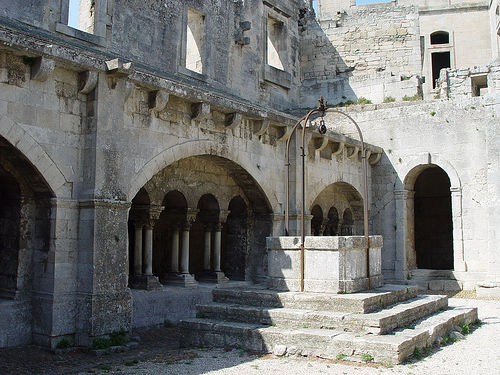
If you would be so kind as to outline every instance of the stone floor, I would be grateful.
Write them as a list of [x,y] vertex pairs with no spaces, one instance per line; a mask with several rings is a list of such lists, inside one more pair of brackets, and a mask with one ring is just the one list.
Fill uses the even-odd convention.
[[[466,339],[437,351],[426,359],[415,363],[411,362],[389,369],[368,367],[363,369],[357,365],[332,362],[324,363],[319,360],[307,359],[273,360],[271,356],[259,357],[241,353],[237,349],[226,353],[223,348],[212,351],[193,349],[178,349],[179,334],[176,328],[161,328],[133,333],[141,338],[138,348],[122,353],[115,353],[98,357],[83,349],[61,354],[55,354],[47,350],[32,346],[7,349],[0,349],[0,375],[61,375],[94,373],[101,374],[113,373],[120,374],[228,374],[237,372],[241,375],[246,372],[238,366],[248,367],[248,372],[257,373],[279,373],[300,374],[299,368],[303,365],[305,373],[337,373],[342,374],[351,373],[366,374],[392,373],[415,374],[437,369],[446,361],[447,370],[438,373],[468,374],[477,373],[495,373],[480,371],[490,369],[500,370],[500,357],[495,347],[484,343],[494,341],[500,334],[500,303],[496,300],[482,301],[472,292],[461,292],[452,296],[456,302],[462,302],[468,306],[479,306],[479,315],[485,324]],[[161,368],[168,368],[168,371],[149,371],[154,364],[162,364]],[[196,370],[196,363],[203,359],[202,370]],[[221,357],[226,359],[227,365],[220,363]],[[211,366],[210,359],[219,362]],[[479,372],[470,372],[472,367]]]

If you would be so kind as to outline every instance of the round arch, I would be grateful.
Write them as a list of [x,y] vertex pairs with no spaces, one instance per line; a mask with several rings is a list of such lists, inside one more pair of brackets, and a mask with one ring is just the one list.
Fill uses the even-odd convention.
[[43,179],[45,183],[50,189],[53,196],[71,196],[71,188],[65,185],[68,181],[62,172],[55,163],[35,139],[18,124],[5,116],[0,115],[0,136],[6,140],[10,145],[18,150],[30,163],[38,172]]
[[[143,186],[156,174],[169,165],[179,160],[195,156],[215,156],[230,163],[234,163],[238,169],[244,170],[251,178],[264,197],[267,205],[274,212],[279,211],[279,205],[273,190],[262,186],[256,181],[261,181],[266,179],[261,170],[255,165],[245,158],[241,156],[242,154],[231,148],[223,146],[211,140],[194,140],[175,145],[162,151],[143,166],[132,179],[133,183],[127,194],[128,202],[139,190]],[[240,173],[243,171],[235,171]]]

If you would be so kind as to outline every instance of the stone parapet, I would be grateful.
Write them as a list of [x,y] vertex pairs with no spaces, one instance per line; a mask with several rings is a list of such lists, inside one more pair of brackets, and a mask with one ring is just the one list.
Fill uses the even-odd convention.
[[[304,291],[316,292],[351,293],[381,286],[383,282],[381,266],[381,250],[383,241],[381,236],[370,236],[369,261],[369,277],[367,277],[366,240],[363,236],[331,236],[326,237],[314,236],[305,237],[304,267]],[[267,237],[268,261],[268,287],[272,289],[296,291],[300,291],[300,237]]]

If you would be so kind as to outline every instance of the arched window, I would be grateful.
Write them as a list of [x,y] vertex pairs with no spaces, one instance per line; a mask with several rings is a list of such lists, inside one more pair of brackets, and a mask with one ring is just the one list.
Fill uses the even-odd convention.
[[444,31],[436,31],[430,35],[430,41],[431,45],[442,44],[448,44],[449,42],[449,33]]

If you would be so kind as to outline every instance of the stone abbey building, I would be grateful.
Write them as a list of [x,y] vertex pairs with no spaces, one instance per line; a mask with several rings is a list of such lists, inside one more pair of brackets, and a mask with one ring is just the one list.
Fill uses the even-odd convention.
[[[359,123],[367,143],[370,232],[383,235],[382,269],[385,280],[404,282],[410,279],[431,290],[477,289],[479,293],[494,293],[500,285],[500,174],[499,170],[500,16],[498,0],[400,0],[374,5],[356,5],[354,0],[150,0],[79,0],[79,24],[69,26],[70,0],[0,0],[0,348],[35,343],[52,347],[64,337],[79,345],[88,345],[94,337],[120,330],[161,323],[194,313],[192,306],[207,296],[203,284],[233,281],[264,283],[267,277],[266,237],[283,235],[286,200],[286,141],[291,137],[290,170],[290,230],[296,235],[301,204],[300,137],[290,132],[295,122],[323,96],[330,105],[352,102],[365,103],[343,109]],[[333,113],[324,117],[328,132],[319,133],[320,116],[313,119],[306,128],[306,192],[307,230],[316,236],[363,234],[361,145],[353,125]]]

